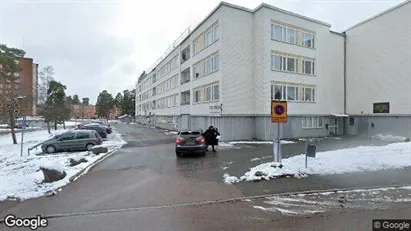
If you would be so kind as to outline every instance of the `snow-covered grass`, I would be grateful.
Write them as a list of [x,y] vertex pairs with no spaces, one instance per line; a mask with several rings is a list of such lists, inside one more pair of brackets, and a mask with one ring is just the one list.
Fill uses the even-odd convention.
[[[239,148],[235,145],[248,144],[253,144],[257,145],[266,144],[271,144],[274,142],[272,141],[234,141],[230,142],[219,142],[219,145],[217,146],[224,148]],[[291,144],[296,142],[284,140],[280,140],[281,144]]]
[[[42,154],[40,147],[31,151],[29,157],[27,154],[27,148],[44,141],[55,135],[67,131],[63,130],[52,131],[51,135],[47,133],[47,129],[41,131],[37,131],[25,133],[24,138],[24,156],[20,158],[20,144],[12,145],[11,135],[1,135],[0,138],[0,200],[4,200],[9,197],[13,198],[26,199],[40,197],[51,191],[56,191],[57,189],[70,183],[69,179],[76,174],[86,168],[91,164],[100,158],[105,154],[95,155],[88,151],[80,152],[69,152],[50,154]],[[67,175],[64,179],[50,183],[42,183],[44,177],[40,167],[43,167],[65,171]],[[108,136],[108,140],[103,142],[103,146],[107,146],[110,152],[114,151],[122,146],[125,142],[121,139],[121,135],[113,129],[113,133]],[[69,165],[70,158],[77,159],[85,158],[88,162],[71,167]],[[16,134],[18,142],[20,140],[20,134]]]
[[[231,182],[242,181],[250,181],[268,179],[286,175],[293,175],[297,177],[303,177],[307,174],[317,174],[321,175],[334,174],[340,174],[350,172],[373,171],[388,169],[397,169],[411,166],[411,143],[395,143],[384,146],[362,146],[354,148],[337,150],[317,153],[316,158],[308,158],[308,167],[305,168],[305,154],[282,159],[283,168],[275,168],[271,166],[274,163],[270,162],[261,164],[252,168],[242,176],[236,179],[230,176],[223,176],[225,182],[228,178]],[[255,176],[256,172],[260,172],[264,176]]]
[[384,141],[393,142],[404,142],[408,140],[408,138],[400,136],[397,136],[389,134],[378,134],[371,137],[374,139],[376,139]]

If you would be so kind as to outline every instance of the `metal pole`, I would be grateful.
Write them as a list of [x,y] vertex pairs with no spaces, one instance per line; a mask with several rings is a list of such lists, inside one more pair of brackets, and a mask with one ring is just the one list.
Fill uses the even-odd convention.
[[21,158],[23,155],[23,143],[24,137],[23,139],[24,135],[24,132],[26,124],[26,118],[24,115],[23,120],[22,128],[21,137]]
[[280,147],[281,143],[280,145],[280,123],[277,123],[277,159],[280,164],[281,164],[281,160]]

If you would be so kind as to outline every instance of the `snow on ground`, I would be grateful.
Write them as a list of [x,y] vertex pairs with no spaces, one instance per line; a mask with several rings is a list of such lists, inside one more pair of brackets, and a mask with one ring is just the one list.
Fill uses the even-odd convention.
[[279,195],[268,197],[263,201],[256,201],[252,203],[254,208],[269,212],[278,212],[286,216],[304,216],[321,213],[324,213],[330,210],[348,208],[360,210],[377,209],[382,209],[393,203],[398,203],[411,202],[411,187],[407,186],[402,187],[392,187],[368,189],[360,189],[341,191],[329,191],[314,193],[287,195]]
[[302,141],[308,141],[306,140],[311,141],[320,141],[326,139],[328,139],[339,140],[343,138],[339,137],[323,137],[321,138],[301,138],[297,140]]
[[408,140],[408,138],[399,136],[397,136],[389,134],[378,134],[371,137],[374,139],[376,139],[384,141],[393,142],[404,142]]
[[[231,142],[219,142],[219,145],[217,146],[224,148],[240,148],[235,145],[248,144],[254,144],[258,145],[263,144],[271,144],[274,142],[272,141],[233,141]],[[291,144],[296,142],[284,140],[280,140],[281,144]]]
[[169,132],[165,132],[166,135],[176,135],[179,133],[175,131],[171,131]]
[[[283,168],[277,168],[271,167],[272,162],[264,163],[252,168],[238,179],[241,181],[250,181],[268,179],[286,175],[293,175],[297,177],[303,177],[307,174],[318,174],[322,175],[331,174],[339,174],[349,172],[374,171],[386,169],[411,167],[411,143],[395,143],[384,146],[362,146],[354,148],[337,150],[317,153],[316,158],[308,158],[308,168],[305,168],[305,154],[282,159]],[[254,176],[258,172],[262,173],[262,176]],[[236,181],[231,178],[229,180]]]
[[[31,151],[29,157],[27,154],[27,148],[46,140],[59,133],[65,132],[65,130],[52,131],[52,134],[48,134],[46,129],[42,131],[36,131],[25,133],[24,138],[24,156],[20,158],[20,144],[12,145],[11,135],[0,135],[0,201],[9,198],[13,198],[26,199],[40,197],[51,191],[55,191],[59,188],[68,184],[70,178],[103,156],[103,154],[95,155],[90,152],[69,152],[50,154],[42,154],[40,147]],[[43,173],[39,170],[40,166],[56,169],[63,168],[67,175],[63,180],[50,183],[41,183],[44,179]],[[119,134],[113,129],[113,133],[108,136],[108,141],[103,141],[103,146],[107,146],[110,151],[114,151],[125,143]],[[69,158],[79,159],[83,157],[89,161],[86,163],[82,163],[73,167],[69,167]],[[20,134],[16,134],[18,142],[20,140]]]

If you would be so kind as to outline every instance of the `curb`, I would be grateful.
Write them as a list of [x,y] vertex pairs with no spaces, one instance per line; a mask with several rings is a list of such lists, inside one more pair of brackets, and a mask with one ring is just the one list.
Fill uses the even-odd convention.
[[[94,210],[82,212],[78,212],[57,214],[53,214],[43,215],[43,218],[56,219],[66,217],[84,216],[100,214],[119,213],[133,211],[145,210],[149,210],[163,208],[190,207],[215,204],[230,203],[243,202],[246,200],[253,200],[277,196],[288,196],[292,195],[305,194],[305,195],[315,193],[330,192],[334,191],[335,192],[339,191],[343,192],[348,191],[363,189],[379,189],[381,188],[392,189],[408,187],[411,187],[411,185],[392,185],[394,186],[378,187],[372,187],[374,186],[366,187],[338,188],[331,189],[325,190],[312,190],[289,192],[261,195],[240,197],[236,197],[232,198],[211,200],[200,201],[196,201],[183,203],[171,204],[159,205],[145,206],[126,208],[111,209],[101,210]],[[5,223],[4,219],[0,219],[0,224]],[[26,218],[36,218],[33,216],[23,217]]]
[[114,154],[118,149],[107,153],[104,155],[100,157],[95,161],[75,174],[71,177],[70,176],[69,182],[71,183],[79,178],[83,173],[87,173],[89,171],[94,167],[105,159]]

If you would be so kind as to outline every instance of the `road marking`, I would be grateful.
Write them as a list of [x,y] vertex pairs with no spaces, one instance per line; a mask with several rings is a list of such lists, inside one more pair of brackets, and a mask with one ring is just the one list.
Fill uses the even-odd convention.
[[[199,206],[203,205],[220,204],[225,203],[248,202],[254,200],[271,197],[290,196],[316,194],[320,195],[321,193],[336,192],[343,192],[355,190],[379,189],[383,188],[392,189],[399,189],[404,188],[411,187],[411,185],[394,185],[390,186],[367,187],[345,188],[339,188],[323,190],[311,190],[294,192],[290,192],[271,194],[251,196],[231,198],[227,199],[215,200],[192,202],[176,204],[167,205],[147,206],[127,208],[117,209],[98,210],[85,212],[78,212],[58,214],[54,214],[42,215],[42,217],[49,219],[55,219],[67,217],[83,216],[114,213],[120,213],[133,211],[146,210],[161,209],[166,208],[189,207]],[[26,217],[21,218],[35,218],[38,214],[34,216]],[[5,222],[3,218],[0,222],[0,224]]]

